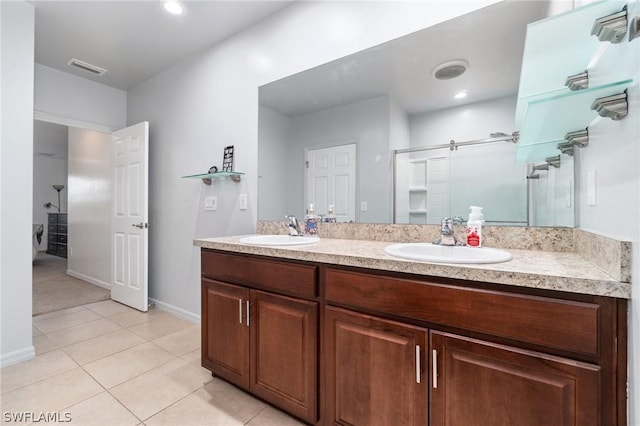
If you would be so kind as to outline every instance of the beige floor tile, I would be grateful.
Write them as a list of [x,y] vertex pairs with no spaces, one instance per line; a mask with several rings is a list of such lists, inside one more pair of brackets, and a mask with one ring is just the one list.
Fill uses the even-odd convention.
[[254,417],[265,408],[267,404],[253,397],[247,393],[232,385],[219,379],[214,379],[206,384],[198,395],[205,399],[208,404],[218,408],[236,419],[240,419],[244,424]]
[[53,342],[45,335],[44,334],[33,336],[33,344],[36,351],[36,355],[40,355],[58,349],[58,346]]
[[200,325],[192,325],[183,329],[163,336],[154,340],[153,343],[157,344],[175,355],[180,356],[184,355],[189,352],[199,349],[201,340]]
[[32,325],[32,336],[44,335],[43,334],[35,325]]
[[[99,319],[87,322],[87,323],[67,328],[49,333],[47,333],[47,337],[54,343],[60,347],[64,347],[112,332],[121,329],[121,327],[107,319],[98,316]],[[98,315],[92,312],[90,312],[94,315]]]
[[177,359],[175,356],[163,349],[152,343],[148,342],[141,345],[136,346],[99,360],[84,365],[84,368],[101,384],[108,389],[147,372],[156,367]]
[[68,314],[88,310],[83,306],[77,306],[68,308],[40,315],[33,317],[33,322],[40,322],[51,319],[57,317],[63,316]]
[[194,324],[190,322],[167,314],[154,316],[152,320],[146,321],[139,324],[128,327],[129,330],[149,340],[152,340],[171,333],[188,327]]
[[78,367],[2,395],[2,412],[59,412],[70,406],[100,393],[105,390],[84,371]]
[[63,410],[63,413],[68,413],[71,419],[70,425],[75,424],[85,426],[127,426],[129,425],[134,426],[140,424],[140,420],[136,417],[107,392],[103,392],[95,396]]
[[[204,426],[240,426],[245,424],[246,419],[242,417],[234,417],[234,413],[230,413],[223,407],[218,406],[210,401],[208,395],[205,390],[201,388],[150,418],[144,423],[149,426],[171,426],[175,425]],[[265,407],[259,407],[258,410]]]
[[101,315],[106,317],[110,317],[114,315],[121,314],[129,312],[137,312],[132,308],[120,303],[116,302],[112,300],[107,300],[103,301],[85,305],[83,306]]
[[194,360],[200,361],[202,356],[201,350],[199,347],[198,349],[188,352],[180,356],[182,357],[180,358],[191,361],[196,361]]
[[111,389],[110,393],[116,397],[119,401],[139,418],[144,420],[173,404],[196,390],[212,379],[206,372],[192,368],[186,360],[178,359],[161,366]]
[[75,326],[103,318],[94,312],[83,308],[82,310],[69,313],[51,318],[46,318],[34,317],[33,324],[41,331],[46,334],[59,330]]
[[143,338],[125,329],[121,329],[116,331],[93,338],[65,347],[64,351],[79,364],[82,365],[98,360],[146,342]]
[[38,356],[31,360],[9,366],[0,370],[2,381],[1,387],[3,395],[17,389],[37,382],[65,371],[71,370],[79,366],[68,356],[60,350],[56,350]]
[[303,426],[303,423],[275,408],[269,406],[262,411],[247,423],[247,426]]
[[133,310],[130,312],[126,312],[119,314],[113,315],[109,317],[110,320],[123,327],[128,327],[148,321],[153,318],[152,311],[146,312],[142,312]]

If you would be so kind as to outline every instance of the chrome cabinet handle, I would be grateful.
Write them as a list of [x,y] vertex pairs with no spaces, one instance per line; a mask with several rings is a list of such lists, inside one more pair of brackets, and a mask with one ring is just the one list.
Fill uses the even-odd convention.
[[416,363],[416,383],[419,384],[421,383],[421,349],[419,345],[416,345],[415,349]]
[[249,326],[250,326],[250,302],[248,301],[246,301],[246,325]]
[[437,359],[438,353],[437,355],[437,350],[434,349],[432,352],[432,385],[434,389],[437,389],[438,385],[437,380],[438,380],[437,375]]
[[242,299],[240,299],[238,300],[239,306],[239,324],[242,324],[242,306]]

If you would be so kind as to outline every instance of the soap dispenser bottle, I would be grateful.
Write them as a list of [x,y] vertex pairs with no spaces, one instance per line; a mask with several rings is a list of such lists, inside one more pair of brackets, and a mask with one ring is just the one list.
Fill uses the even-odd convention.
[[318,236],[318,217],[319,216],[315,215],[314,205],[309,203],[309,207],[305,216],[305,228],[304,226],[306,236]]
[[470,206],[470,211],[466,229],[467,239],[467,246],[474,247],[482,247],[482,227],[484,220],[482,212],[483,208],[478,206]]

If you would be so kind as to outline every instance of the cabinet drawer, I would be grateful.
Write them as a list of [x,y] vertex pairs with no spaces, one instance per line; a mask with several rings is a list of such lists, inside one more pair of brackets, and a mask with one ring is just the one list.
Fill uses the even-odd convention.
[[406,279],[379,276],[333,269],[326,269],[326,301],[336,303],[463,329],[573,352],[598,356],[601,307],[597,304],[487,290],[467,288]]
[[66,213],[64,214],[59,214],[58,217],[58,224],[67,224],[67,215]]
[[56,224],[49,224],[48,227],[48,233],[54,233],[54,234],[58,232],[58,225]]
[[48,216],[48,223],[51,224],[57,224],[58,222],[58,216],[57,214],[53,214],[49,213]]
[[57,232],[61,234],[67,234],[67,225],[62,225],[58,224],[57,228]]
[[63,244],[67,244],[67,235],[65,234],[58,234],[57,237],[57,242]]
[[202,275],[224,281],[252,286],[264,289],[282,292],[303,297],[315,298],[317,294],[317,266],[303,265],[258,258],[253,258],[237,255],[225,254],[209,251],[203,248],[201,258],[201,265]]

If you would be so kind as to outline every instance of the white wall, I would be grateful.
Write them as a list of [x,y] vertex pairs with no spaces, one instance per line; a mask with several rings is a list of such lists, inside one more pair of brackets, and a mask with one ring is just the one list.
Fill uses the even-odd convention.
[[67,272],[74,276],[104,287],[110,287],[110,261],[111,189],[111,170],[110,163],[111,135],[104,133],[74,128],[69,128],[68,187],[69,206],[68,211],[68,251]]
[[258,210],[260,214],[260,220],[283,220],[284,214],[294,214],[288,211],[289,186],[288,169],[281,167],[282,159],[287,157],[288,144],[291,125],[291,119],[268,108],[260,106],[259,113],[259,124],[258,131],[260,138],[258,149],[259,161],[258,193],[266,195],[258,198]]
[[0,320],[1,324],[0,343],[0,365],[4,366],[34,357],[35,353],[32,343],[32,284],[31,260],[32,256],[31,232],[32,224],[33,141],[33,72],[34,39],[34,6],[22,1],[1,1],[0,6],[0,32],[1,60],[0,64],[1,100],[0,186],[1,190],[0,205]]
[[[407,163],[399,159],[402,157],[396,158],[395,183],[393,175],[393,156],[391,155],[389,167],[389,173],[391,181],[391,188],[392,194],[395,190],[395,201],[396,209],[395,214],[395,223],[409,223],[410,217],[409,218],[408,208],[401,208],[401,206],[409,206],[409,191],[397,191],[396,188],[403,188],[408,186],[409,178],[409,168]],[[401,105],[394,98],[390,96],[390,150],[398,150],[410,147],[410,124],[409,117]]]
[[[316,149],[356,143],[356,221],[366,223],[389,223],[391,219],[390,200],[391,194],[388,164],[389,156],[389,99],[386,95],[376,98],[296,117],[291,120],[291,129],[288,147],[288,177],[290,188],[288,210],[298,217],[304,217],[307,202],[304,197],[305,189],[305,150]],[[367,212],[361,212],[359,208],[360,202],[368,202]],[[317,206],[317,213],[325,215],[325,207]]]
[[43,251],[47,249],[47,227],[48,219],[47,214],[59,212],[54,206],[47,210],[43,205],[48,202],[58,206],[58,192],[52,188],[52,184],[64,184],[65,188],[60,193],[61,212],[67,212],[67,195],[68,191],[67,178],[67,164],[68,130],[67,126],[34,120],[34,145],[33,168],[33,223],[39,223],[44,225],[44,234],[37,250]]
[[[598,119],[589,126],[589,146],[577,151],[576,160],[580,165],[580,172],[576,178],[579,191],[579,224],[580,228],[632,242],[632,293],[629,316],[629,356],[628,360],[630,389],[629,394],[629,425],[640,425],[640,218],[640,123],[640,92],[638,85],[640,78],[640,39],[636,39],[629,43],[626,38],[621,44],[609,46],[599,64],[602,71],[598,73],[618,77],[633,77],[636,83],[628,90],[629,116],[617,122],[607,119]],[[588,205],[587,192],[587,174],[590,170],[596,173],[596,206]],[[640,12],[640,1],[636,0],[628,3],[628,16],[638,16]]]
[[[199,55],[153,78],[128,92],[128,123],[150,120],[150,221],[150,297],[199,315],[199,249],[192,246],[193,238],[254,232],[257,218],[257,168],[258,86],[267,83],[443,21],[496,2],[486,1],[374,2],[304,2],[294,3],[258,24]],[[242,184],[217,183],[219,210],[217,214],[205,214],[200,203],[203,183],[179,178],[184,175],[205,172],[212,163],[220,163],[223,147],[234,143],[236,150],[236,169],[247,173]],[[236,205],[240,190],[249,195],[249,211],[239,211]]]
[[126,92],[39,64],[35,64],[35,103],[34,108],[37,118],[66,125],[102,131],[112,131],[120,129],[126,126]]

